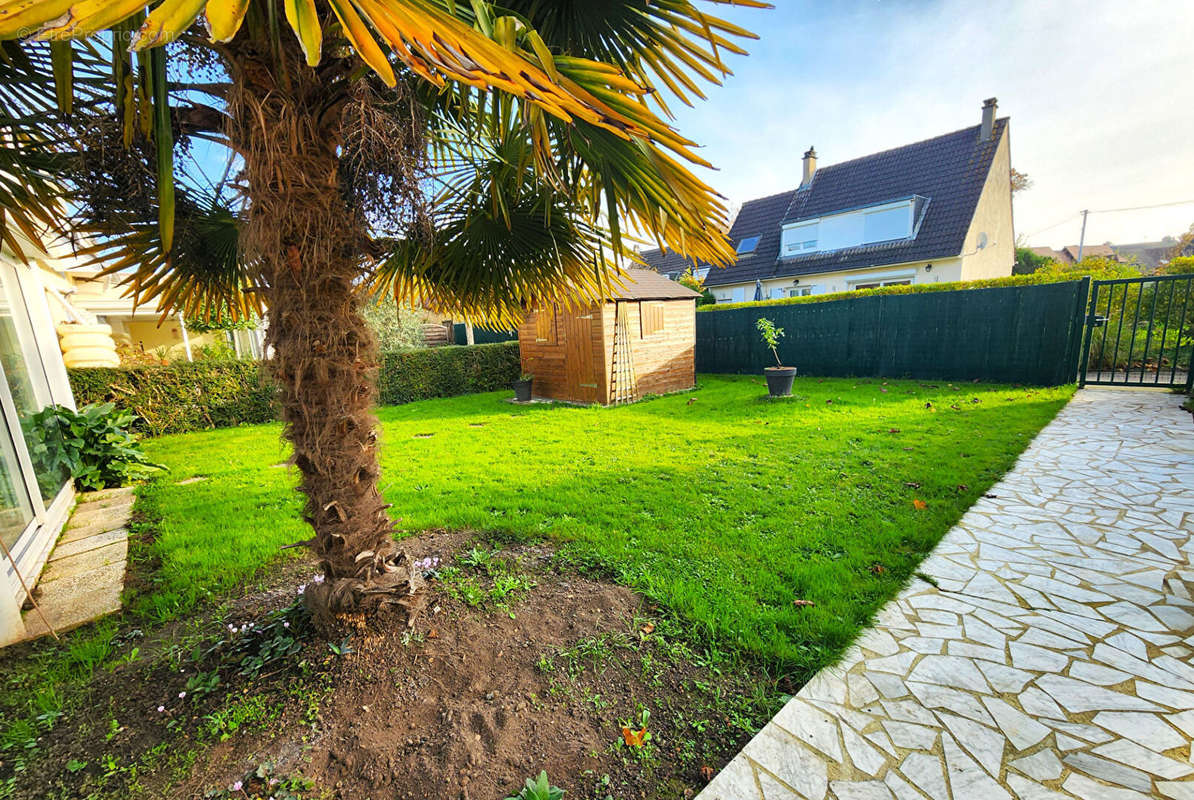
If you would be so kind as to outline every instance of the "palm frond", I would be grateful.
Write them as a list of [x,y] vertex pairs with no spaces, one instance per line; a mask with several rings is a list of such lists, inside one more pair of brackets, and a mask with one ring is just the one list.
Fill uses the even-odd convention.
[[[758,36],[722,18],[704,12],[692,0],[606,0],[598,4],[589,0],[503,0],[502,6],[525,20],[553,53],[579,55],[615,66],[641,86],[668,91],[688,106],[693,98],[704,98],[701,83],[717,83],[732,72],[721,56],[723,52],[744,56],[745,51],[736,41]],[[720,4],[763,9],[772,4],[755,0],[711,0]],[[652,94],[665,113],[670,113],[659,91]]]
[[28,257],[27,246],[41,247],[44,234],[61,234],[61,177],[68,153],[73,144],[66,113],[91,107],[97,100],[96,88],[102,65],[94,49],[85,45],[0,42],[0,243],[21,260]]
[[400,242],[370,276],[369,287],[377,294],[391,293],[402,302],[424,305],[451,314],[506,327],[518,325],[525,302],[583,303],[608,292],[613,241],[568,195],[554,190],[536,173],[529,131],[523,126],[513,126],[497,140],[441,136],[437,146],[441,192],[434,203],[432,239],[413,238]]
[[176,198],[177,234],[171,250],[164,250],[158,226],[153,219],[109,220],[105,237],[77,251],[85,265],[101,267],[103,274],[121,277],[120,284],[137,305],[156,306],[164,316],[178,311],[193,319],[231,318],[237,320],[262,313],[263,305],[253,266],[243,261],[239,251],[239,221],[235,212],[219,195],[181,187]]

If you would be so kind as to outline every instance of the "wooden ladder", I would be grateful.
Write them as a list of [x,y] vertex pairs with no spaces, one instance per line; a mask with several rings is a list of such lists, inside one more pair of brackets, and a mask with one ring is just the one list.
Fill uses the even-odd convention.
[[629,331],[627,306],[622,303],[616,303],[616,318],[611,371],[611,404],[616,405],[632,403],[639,398]]

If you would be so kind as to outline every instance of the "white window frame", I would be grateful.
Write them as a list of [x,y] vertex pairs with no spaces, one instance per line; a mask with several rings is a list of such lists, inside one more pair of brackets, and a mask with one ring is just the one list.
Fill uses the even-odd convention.
[[[74,497],[73,483],[68,479],[48,502],[43,500],[34,469],[20,426],[20,419],[8,381],[0,364],[0,436],[6,436],[18,463],[18,474],[13,477],[15,491],[24,489],[31,503],[33,516],[10,549],[12,557],[25,580],[31,583],[35,581],[65,521]],[[33,381],[33,391],[43,405],[55,403],[75,408],[65,369],[57,349],[57,337],[41,282],[32,272],[32,268],[20,267],[0,260],[3,281],[15,289],[10,299],[18,339],[27,369],[40,371],[45,377],[50,397],[44,397],[37,382]],[[8,590],[19,599],[24,593],[13,571],[13,562],[5,559],[3,573]]]
[[[789,223],[783,226],[781,237],[780,259],[793,258],[816,252],[829,252],[856,247],[914,238],[916,234],[915,219],[918,198],[914,196],[893,201],[844,211]],[[866,218],[876,214],[885,214],[897,210],[906,211],[906,227],[902,235],[886,238],[868,238],[865,234]]]

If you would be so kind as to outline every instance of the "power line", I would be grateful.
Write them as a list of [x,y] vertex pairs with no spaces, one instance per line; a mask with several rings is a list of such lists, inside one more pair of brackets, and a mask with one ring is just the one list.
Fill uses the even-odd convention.
[[1030,238],[1058,227],[1069,222],[1081,215],[1077,214],[1072,214],[1059,222],[1026,235],[1027,238]]
[[1090,210],[1073,214],[1054,224],[1025,235],[1028,239],[1054,229],[1085,215],[1123,212],[1145,210],[1194,204],[1194,199],[1149,205],[1109,209]]
[[1092,210],[1087,213],[1112,213],[1129,211],[1144,210],[1159,208],[1194,204],[1194,200],[1185,200],[1144,206],[1131,207],[1097,210]]

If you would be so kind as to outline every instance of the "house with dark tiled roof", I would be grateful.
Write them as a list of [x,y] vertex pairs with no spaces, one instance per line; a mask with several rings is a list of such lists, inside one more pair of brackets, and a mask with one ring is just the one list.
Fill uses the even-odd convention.
[[895,285],[968,280],[1010,275],[1015,260],[1010,177],[1009,119],[996,117],[996,102],[993,97],[983,104],[981,124],[919,142],[836,164],[818,167],[815,149],[804,153],[802,182],[796,189],[744,203],[728,234],[738,258],[727,268],[712,268],[668,251],[655,250],[641,254],[648,267],[675,278],[692,267],[720,302],[736,302]]

